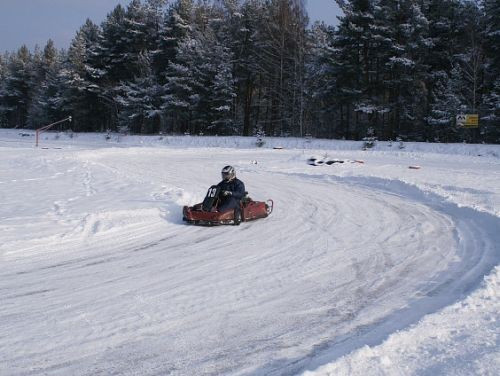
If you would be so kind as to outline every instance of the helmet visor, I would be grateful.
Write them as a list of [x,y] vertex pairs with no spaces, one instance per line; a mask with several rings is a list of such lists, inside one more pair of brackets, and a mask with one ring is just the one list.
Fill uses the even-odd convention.
[[224,180],[228,180],[230,179],[232,175],[231,172],[222,172],[221,175],[222,175],[222,179]]

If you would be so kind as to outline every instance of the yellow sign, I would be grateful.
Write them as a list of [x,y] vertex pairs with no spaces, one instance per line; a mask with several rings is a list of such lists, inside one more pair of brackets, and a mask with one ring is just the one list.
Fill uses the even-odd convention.
[[456,119],[457,123],[457,125],[462,126],[466,128],[478,128],[479,124],[479,115],[477,114],[467,114],[465,115],[457,115]]

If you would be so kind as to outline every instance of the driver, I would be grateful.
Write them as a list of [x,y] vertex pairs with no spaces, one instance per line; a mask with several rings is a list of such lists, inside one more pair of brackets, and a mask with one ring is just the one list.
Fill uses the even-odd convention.
[[240,201],[245,195],[245,187],[243,182],[236,178],[236,173],[234,167],[228,165],[223,168],[221,172],[222,178],[223,179],[218,185],[221,193],[218,208],[220,212],[235,209],[235,223],[239,224],[241,221],[241,214]]

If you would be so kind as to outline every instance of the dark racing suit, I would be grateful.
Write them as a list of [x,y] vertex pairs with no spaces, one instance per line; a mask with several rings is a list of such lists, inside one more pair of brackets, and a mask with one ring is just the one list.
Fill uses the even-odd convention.
[[[220,189],[220,200],[218,206],[218,211],[222,212],[231,209],[235,209],[240,213],[240,200],[244,197],[245,193],[245,187],[243,182],[236,178],[229,181],[224,180],[219,183],[218,186]],[[232,193],[229,195],[224,195],[225,190]]]

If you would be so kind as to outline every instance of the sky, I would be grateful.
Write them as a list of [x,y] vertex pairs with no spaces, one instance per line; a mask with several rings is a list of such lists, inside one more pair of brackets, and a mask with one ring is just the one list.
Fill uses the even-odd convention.
[[[48,39],[52,39],[58,48],[67,48],[76,32],[84,23],[87,18],[99,24],[103,21],[108,13],[118,4],[127,5],[131,0],[0,0],[0,52],[16,50],[24,44],[32,50],[36,45],[43,47]],[[312,21],[319,20],[324,21],[328,24],[336,24],[336,16],[340,14],[340,10],[334,0],[307,0],[307,8]]]

